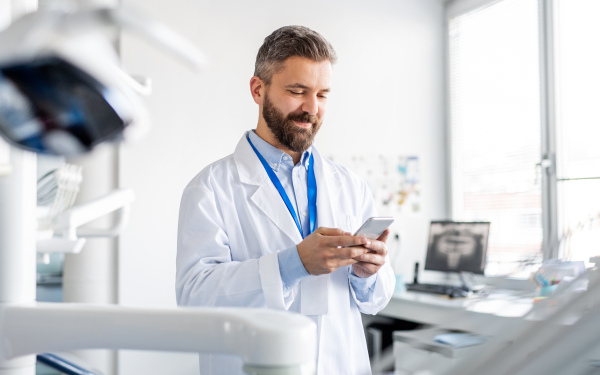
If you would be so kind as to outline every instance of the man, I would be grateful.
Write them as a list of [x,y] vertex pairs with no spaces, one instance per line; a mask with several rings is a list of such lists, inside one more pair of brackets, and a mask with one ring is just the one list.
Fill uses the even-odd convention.
[[[385,244],[389,231],[384,232],[376,241],[351,235],[367,218],[374,215],[373,200],[367,185],[347,169],[321,157],[312,143],[323,121],[336,54],[330,44],[319,34],[305,27],[291,26],[278,29],[266,38],[257,55],[254,77],[250,81],[251,95],[260,108],[257,129],[244,134],[233,154],[208,166],[195,177],[184,190],[180,208],[177,261],[177,297],[179,306],[231,306],[282,309],[301,313],[313,319],[318,327],[318,374],[370,374],[370,368],[360,313],[375,314],[387,304],[393,292],[395,279],[389,264]],[[234,357],[201,356],[201,375],[241,373],[241,361]]]

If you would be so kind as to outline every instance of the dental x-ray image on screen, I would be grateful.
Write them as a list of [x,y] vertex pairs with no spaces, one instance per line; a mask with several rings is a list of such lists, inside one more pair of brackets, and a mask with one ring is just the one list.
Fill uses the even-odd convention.
[[425,269],[429,270],[449,272],[469,272],[483,275],[485,266],[490,223],[488,222],[463,222],[441,221],[431,221],[428,248],[425,265]]

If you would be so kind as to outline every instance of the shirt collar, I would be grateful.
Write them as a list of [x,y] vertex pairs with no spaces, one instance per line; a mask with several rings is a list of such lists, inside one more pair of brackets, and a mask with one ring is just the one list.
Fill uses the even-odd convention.
[[[281,163],[288,161],[293,164],[291,156],[270,144],[257,135],[254,130],[248,131],[248,136],[251,142],[273,170],[277,172]],[[308,170],[309,161],[312,150],[312,144],[301,156],[300,164],[306,169]]]
[[312,151],[312,145],[302,154],[300,162],[306,170],[308,170],[309,162]]

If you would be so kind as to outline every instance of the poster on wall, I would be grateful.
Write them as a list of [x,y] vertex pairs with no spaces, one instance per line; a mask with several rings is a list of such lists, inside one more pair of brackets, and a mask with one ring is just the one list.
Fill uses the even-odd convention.
[[393,216],[400,214],[415,214],[421,212],[421,197],[420,165],[418,156],[412,156],[360,155],[330,155],[329,158],[335,162],[345,166],[359,175],[362,179],[366,181],[374,197],[376,208],[380,215]]

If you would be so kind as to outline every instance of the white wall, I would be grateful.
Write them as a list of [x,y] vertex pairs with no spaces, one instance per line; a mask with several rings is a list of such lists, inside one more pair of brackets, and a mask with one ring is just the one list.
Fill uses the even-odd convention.
[[[180,0],[161,1],[123,0],[124,5],[136,6],[188,37],[208,55],[212,65],[210,70],[200,77],[146,43],[130,35],[124,36],[121,47],[124,65],[128,72],[152,77],[154,92],[147,100],[154,122],[153,128],[143,140],[123,147],[120,154],[120,186],[134,188],[137,198],[129,227],[120,240],[119,271],[119,301],[125,305],[148,306],[175,306],[174,288],[177,218],[181,192],[190,179],[209,163],[232,152],[243,132],[256,126],[258,111],[248,91],[257,50],[266,36],[281,25],[300,24],[315,29],[331,41],[338,54],[326,120],[317,139],[317,146],[325,155],[350,153],[417,155],[421,156],[422,206],[420,214],[397,218],[402,239],[401,262],[396,269],[411,278],[414,261],[423,260],[429,219],[445,218],[443,95],[443,8],[440,0],[306,1],[202,1]],[[119,358],[120,374],[182,374],[194,372],[195,356],[136,352],[122,352]],[[172,366],[166,373],[164,366],[168,359]]]

